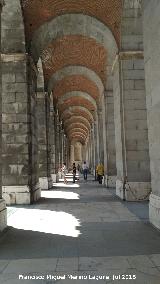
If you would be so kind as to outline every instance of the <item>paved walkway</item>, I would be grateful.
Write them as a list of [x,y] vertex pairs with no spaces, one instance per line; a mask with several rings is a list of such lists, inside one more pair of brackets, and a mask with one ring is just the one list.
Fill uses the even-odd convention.
[[[57,184],[53,191],[43,191],[43,196],[38,203],[30,206],[17,206],[8,208],[8,228],[6,232],[0,236],[0,284],[37,283],[49,284],[53,283],[64,284],[113,283],[160,284],[160,233],[149,224],[148,219],[148,203],[129,203],[121,202],[114,194],[114,190],[109,190],[97,184],[90,175],[90,181],[84,182],[80,179],[79,184],[70,182],[66,186],[62,183]],[[122,278],[133,278],[136,277],[136,280],[126,280]],[[42,280],[38,280],[30,279],[31,278],[42,277]],[[31,280],[22,280],[25,277]],[[20,274],[22,279],[18,280]],[[66,279],[57,279],[61,277]]]

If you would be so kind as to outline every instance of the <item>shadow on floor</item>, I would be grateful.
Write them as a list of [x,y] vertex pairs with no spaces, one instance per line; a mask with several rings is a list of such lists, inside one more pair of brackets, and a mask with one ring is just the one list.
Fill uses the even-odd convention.
[[150,254],[160,254],[160,233],[147,223],[137,222],[115,222],[113,223],[82,223],[81,227],[77,227],[80,231],[81,234],[76,238],[30,231],[19,230],[9,226],[7,230],[3,235],[0,242],[0,259],[11,259],[30,258],[75,257],[95,257],[102,256],[106,257],[113,256],[122,256]]

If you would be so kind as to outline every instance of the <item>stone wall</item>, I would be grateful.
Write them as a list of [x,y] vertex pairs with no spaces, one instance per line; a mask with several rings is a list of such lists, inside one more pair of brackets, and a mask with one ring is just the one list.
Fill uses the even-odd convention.
[[[7,213],[6,204],[4,200],[3,198],[2,200],[2,115],[0,117],[0,134],[1,132],[0,139],[0,232],[6,228],[7,224]],[[0,58],[0,112],[2,113],[2,67],[1,69],[2,65],[1,60]],[[0,41],[1,39],[1,18],[2,6],[3,4],[1,0],[0,3]],[[1,51],[1,41],[0,43],[0,53]]]
[[56,149],[55,146],[55,131],[54,124],[55,116],[53,102],[53,96],[51,92],[50,99],[50,110],[49,108],[50,114],[50,126],[49,124],[50,134],[49,139],[50,139],[49,143],[50,151],[50,161],[51,165],[50,166],[50,170],[53,183],[54,182],[56,182],[56,173],[55,156]]
[[160,59],[159,55],[160,51],[159,37],[160,23],[159,19],[160,9],[160,2],[157,0],[143,0],[144,16],[144,21],[143,25],[144,31],[144,44],[145,66],[145,71],[147,102],[149,142],[150,161],[151,173],[151,177],[152,193],[150,197],[150,203],[149,210],[150,220],[153,225],[160,229],[160,126],[160,63]]
[[143,50],[143,32],[142,19],[141,0],[124,0],[122,17],[121,32],[121,50],[132,50],[130,51],[137,50]]
[[121,98],[121,94],[120,81],[121,83],[120,76],[120,69],[119,62],[117,61],[115,66],[114,73],[114,82],[113,86],[114,102],[114,112],[115,132],[115,137],[116,157],[116,163],[117,175],[117,179],[116,183],[118,183],[119,191],[120,189],[120,194],[118,194],[123,200],[124,198],[124,191],[123,186],[124,168],[123,146],[123,141],[122,122],[122,115],[121,117],[122,111]]
[[[142,200],[149,197],[150,187],[150,172],[149,161],[148,138],[147,119],[144,76],[144,67],[143,58],[138,58],[140,55],[132,53],[131,57],[126,59],[126,54],[122,56],[122,53],[119,57],[119,65],[117,65],[117,72],[119,72],[119,82],[120,86],[117,93],[115,90],[115,106],[116,132],[116,144],[117,166],[117,172],[118,176],[117,185],[117,194],[124,197],[122,191],[123,182],[127,180],[125,192],[125,198],[128,200]],[[117,77],[115,83],[118,84]]]
[[106,115],[106,124],[105,122],[106,128],[106,133],[107,141],[106,145],[107,153],[107,174],[106,185],[110,187],[114,187],[115,185],[116,177],[117,173],[116,166],[116,160],[115,141],[115,134],[114,115],[114,104],[113,91],[107,91],[105,95]]
[[133,1],[126,0],[124,3],[122,19],[121,36],[121,50],[115,61],[117,63],[113,65],[114,73],[114,91],[116,135],[116,148],[117,180],[116,189],[117,187],[117,195],[128,200],[136,200],[138,201],[148,199],[150,192],[150,178],[149,153],[147,119],[146,102],[145,88],[144,71],[143,48],[142,14],[141,5],[140,1],[133,0]]
[[3,195],[8,204],[14,203],[21,204],[27,204],[39,198],[40,194],[37,177],[37,154],[36,121],[36,114],[35,110],[36,102],[35,89],[36,73],[35,66],[26,53],[25,46],[25,42],[24,27],[20,3],[20,2],[16,0],[14,1],[6,1],[2,15],[2,103],[2,139],[3,137],[2,152],[3,170],[2,175],[3,191]]

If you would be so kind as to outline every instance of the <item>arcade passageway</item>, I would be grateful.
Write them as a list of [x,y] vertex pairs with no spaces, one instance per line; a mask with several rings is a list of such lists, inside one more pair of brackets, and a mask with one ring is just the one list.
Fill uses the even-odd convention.
[[[128,203],[122,202],[117,198],[113,189],[109,190],[93,181],[93,177],[91,175],[88,182],[83,182],[81,177],[79,184],[68,183],[66,186],[58,183],[54,189],[42,192],[42,197],[36,205],[26,206],[8,207],[8,221],[9,227],[0,242],[0,284],[15,284],[19,283],[17,278],[19,274],[24,275],[65,275],[84,276],[88,275],[106,276],[110,276],[110,280],[73,280],[69,279],[63,280],[57,282],[44,280],[36,283],[92,283],[115,283],[112,279],[113,275],[125,274],[136,275],[137,279],[132,281],[128,279],[125,283],[123,279],[117,283],[152,284],[150,283],[159,284],[160,278],[160,233],[149,224],[148,215],[148,203]],[[21,280],[20,283],[34,283],[36,281]]]
[[[138,278],[155,284],[159,276],[160,200],[160,49],[160,24],[159,20],[160,10],[160,1],[155,0],[6,0],[0,0],[0,54],[0,216],[0,268],[2,280],[13,275],[13,280],[18,267],[24,271],[42,268],[42,263],[46,266],[44,271],[74,270],[80,272],[112,270],[121,271],[136,271]],[[84,161],[93,180],[95,179],[97,164],[103,164],[104,170],[103,187],[95,182],[79,183],[80,187],[74,187],[72,183],[67,187],[60,181],[63,162],[70,171],[74,162],[81,169]]]

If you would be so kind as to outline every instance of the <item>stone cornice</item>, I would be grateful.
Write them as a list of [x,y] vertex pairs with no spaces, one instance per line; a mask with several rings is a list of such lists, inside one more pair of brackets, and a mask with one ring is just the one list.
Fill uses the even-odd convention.
[[26,53],[16,53],[8,54],[2,53],[1,56],[1,61],[2,63],[17,62],[24,62],[29,61],[31,66],[34,71],[37,77],[38,75],[38,71],[37,67],[34,62],[31,56]]
[[1,57],[1,61],[5,63],[10,62],[15,62],[26,61],[28,57],[28,54],[24,53],[20,53],[4,54],[2,52]]
[[117,54],[116,55],[114,60],[113,63],[111,71],[112,75],[113,74],[116,63],[120,60],[138,59],[144,59],[144,52],[140,50],[138,51],[139,50],[135,51],[137,50],[130,51],[132,50],[128,51],[121,51]]

